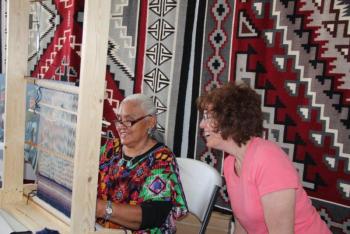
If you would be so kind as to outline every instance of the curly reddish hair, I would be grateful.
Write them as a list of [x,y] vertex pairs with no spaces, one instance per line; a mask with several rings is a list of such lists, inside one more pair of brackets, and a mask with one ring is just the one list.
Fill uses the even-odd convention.
[[263,117],[261,109],[261,105],[260,96],[255,91],[245,84],[241,84],[227,83],[221,87],[210,91],[201,96],[197,100],[197,107],[202,114],[206,110],[211,114],[214,120],[216,130],[220,133],[223,139],[228,140],[226,139],[231,138],[240,146],[245,143],[252,137],[257,136],[261,137],[263,129]]

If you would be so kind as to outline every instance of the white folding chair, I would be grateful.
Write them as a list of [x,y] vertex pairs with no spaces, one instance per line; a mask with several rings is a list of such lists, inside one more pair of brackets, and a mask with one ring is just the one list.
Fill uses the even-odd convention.
[[206,228],[208,224],[217,194],[222,184],[222,179],[220,175],[217,170],[205,163],[197,160],[185,158],[176,158],[179,168],[179,172],[181,181],[184,191],[189,211],[197,217],[201,223],[200,234],[205,233]]

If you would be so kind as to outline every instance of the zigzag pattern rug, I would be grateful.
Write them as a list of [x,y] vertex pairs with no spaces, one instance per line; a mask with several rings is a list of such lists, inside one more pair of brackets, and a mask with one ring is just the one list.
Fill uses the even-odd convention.
[[[262,96],[265,121],[265,137],[278,142],[293,161],[300,174],[303,184],[322,217],[335,233],[347,233],[349,229],[350,198],[349,163],[349,118],[349,82],[346,78],[349,72],[346,68],[349,61],[349,22],[349,4],[345,1],[318,2],[300,1],[224,1],[226,0],[188,2],[186,10],[186,26],[181,33],[179,28],[183,23],[175,13],[179,7],[184,7],[184,1],[144,1],[139,8],[138,41],[135,71],[134,93],[140,91],[152,96],[158,108],[160,123],[159,129],[164,132],[167,144],[181,157],[191,157],[208,163],[222,172],[223,153],[206,148],[198,127],[198,118],[195,106],[195,98],[202,92],[216,87],[230,80],[241,80],[250,84]],[[217,202],[217,207],[227,211],[231,210],[224,185]],[[181,68],[172,65],[178,62],[171,48],[176,48],[176,54],[181,60]],[[129,3],[124,9],[128,9],[133,5]],[[141,19],[147,15],[147,23]],[[131,18],[123,18],[128,23]],[[124,81],[117,79],[117,84]],[[169,12],[173,14],[170,20]]]
[[[112,1],[110,28],[110,35],[108,43],[106,80],[106,96],[104,104],[104,122],[102,139],[115,138],[117,134],[114,124],[115,113],[120,101],[126,96],[133,93],[142,92],[152,97],[157,108],[158,122],[157,128],[169,143],[173,140],[172,133],[166,133],[165,129],[173,131],[173,123],[176,116],[174,109],[168,107],[176,105],[176,97],[179,90],[178,86],[180,73],[175,69],[181,66],[182,56],[179,50],[175,51],[176,47],[182,48],[182,40],[177,40],[177,32],[182,37],[182,31],[185,27],[185,17],[187,1]],[[71,84],[79,85],[79,70],[81,49],[82,27],[84,0],[67,1],[55,0],[35,3],[31,4],[30,25],[30,38],[28,66],[29,74],[39,79],[48,79],[57,80]],[[62,182],[60,178],[49,177],[39,171],[38,180],[38,195],[69,217],[70,207],[69,202],[71,185],[68,180]],[[65,163],[68,171],[72,171],[73,164]],[[44,129],[39,129],[38,134],[44,131]]]
[[[37,184],[38,182],[37,193],[38,197],[50,204],[66,215],[70,217],[71,209],[71,196],[72,190],[74,145],[75,133],[75,127],[78,98],[74,95],[67,94],[60,92],[46,90],[42,90],[37,100],[40,107],[40,117],[33,119],[39,123],[33,123],[27,115],[26,132],[26,140],[30,141],[27,136],[31,136],[38,141],[32,143],[37,145],[37,150],[28,152],[37,154],[38,159]],[[40,79],[50,79],[65,82],[69,85],[79,85],[80,60],[82,33],[82,19],[84,7],[84,1],[66,1],[56,0],[54,1],[44,1],[31,4],[30,13],[30,23],[29,28],[30,36],[28,66],[28,73],[33,77]],[[53,109],[46,111],[48,106]],[[34,132],[37,136],[32,136]]]
[[[110,123],[114,121],[116,108],[123,97],[131,94],[141,92],[152,97],[157,109],[158,122],[157,129],[164,137],[168,145],[172,147],[174,139],[174,124],[176,116],[177,97],[179,92],[180,68],[182,63],[183,39],[182,39],[185,27],[187,1],[178,1],[168,0],[154,1],[141,1],[137,3],[134,1],[112,1],[112,16],[110,24],[110,35],[108,48],[107,91],[107,96],[104,109],[104,117],[106,121]],[[114,125],[108,125],[104,127],[105,138],[113,138],[116,134],[116,130]]]
[[[303,184],[322,217],[334,233],[350,233],[350,182],[349,178],[350,166],[350,113],[349,46],[349,31],[350,3],[346,1],[310,1],[306,0],[294,1],[290,0],[260,1],[223,1],[201,1],[205,6],[202,14],[206,16],[201,26],[204,31],[201,54],[203,58],[200,71],[201,91],[209,90],[229,80],[246,82],[256,89],[263,101],[265,137],[277,142],[294,162],[302,180]],[[220,170],[222,167],[223,157],[222,153],[205,148],[202,137],[197,133],[196,156],[199,160],[206,161]],[[221,207],[225,208],[227,197],[223,186]]]

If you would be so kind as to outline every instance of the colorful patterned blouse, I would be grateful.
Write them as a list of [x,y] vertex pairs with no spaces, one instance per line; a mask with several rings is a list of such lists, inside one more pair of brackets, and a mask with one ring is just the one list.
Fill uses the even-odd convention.
[[[122,157],[120,141],[117,138],[114,142],[110,141],[105,144],[101,149],[101,153],[99,177],[98,196],[105,200],[111,200],[116,203],[125,203],[133,205],[139,205],[145,201],[171,201],[173,205],[172,209],[162,227],[143,230],[133,232],[138,234],[145,233],[176,233],[175,219],[184,216],[188,212],[185,198],[178,172],[178,168],[174,154],[163,144],[159,144],[145,155],[134,162],[132,160],[127,161]],[[119,227],[110,222],[108,227]]]

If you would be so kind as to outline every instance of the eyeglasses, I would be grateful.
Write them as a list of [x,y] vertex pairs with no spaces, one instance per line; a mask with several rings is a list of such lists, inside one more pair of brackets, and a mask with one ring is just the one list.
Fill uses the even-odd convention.
[[143,116],[134,120],[130,120],[124,121],[121,120],[121,117],[117,117],[117,120],[115,122],[116,126],[120,126],[123,125],[125,127],[129,128],[136,124],[138,122],[149,116],[152,116],[150,115],[147,115]]
[[211,113],[207,111],[204,111],[203,115],[202,120],[206,121],[212,119],[213,117]]

